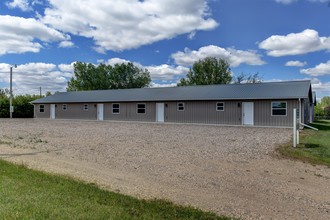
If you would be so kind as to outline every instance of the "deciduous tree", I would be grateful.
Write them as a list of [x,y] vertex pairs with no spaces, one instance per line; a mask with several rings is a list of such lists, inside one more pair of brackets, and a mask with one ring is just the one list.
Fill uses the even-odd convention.
[[74,65],[74,75],[68,83],[67,91],[97,90],[116,89],[137,88],[146,87],[150,85],[151,80],[149,71],[146,69],[141,69],[137,67],[132,63],[128,63],[116,64],[114,66],[102,64],[96,66],[89,63],[76,62]]
[[186,77],[187,78],[182,78],[178,84],[178,86],[197,85],[201,85],[222,84],[226,84],[230,83],[232,79],[232,75],[229,64],[226,60],[222,59],[218,59],[214,57],[208,57],[206,58],[195,62]]

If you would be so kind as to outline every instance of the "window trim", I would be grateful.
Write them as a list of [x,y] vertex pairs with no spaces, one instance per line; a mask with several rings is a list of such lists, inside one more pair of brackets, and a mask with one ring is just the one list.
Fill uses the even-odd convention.
[[[216,102],[216,111],[225,111],[225,103],[223,102]],[[222,108],[224,109],[220,110],[218,108],[218,104],[222,104]],[[220,106],[219,105],[219,107],[220,107]]]
[[[83,107],[84,112],[85,111],[89,111],[89,104],[84,104]],[[86,107],[87,107],[87,108],[86,109]]]
[[[39,107],[39,113],[45,113],[45,105],[44,104],[40,104]],[[42,109],[43,111],[40,110]],[[42,108],[41,107],[42,105]]]
[[[287,101],[272,101],[271,104],[271,116],[273,116],[277,117],[275,116],[287,116],[287,108],[288,108],[287,105]],[[273,113],[274,107],[273,109],[273,103],[285,103],[285,106],[287,107],[284,108],[275,108],[277,110],[283,110],[285,109],[285,115],[276,115],[276,114],[274,115]]]
[[[68,107],[68,105],[66,104],[62,104],[62,111],[67,111]],[[64,108],[65,105],[65,110]]]
[[[146,106],[147,108],[146,103],[137,103],[136,106],[136,114],[146,114]],[[140,109],[144,109],[144,113],[139,113],[138,110]],[[144,105],[144,108],[138,108],[138,105]]]
[[[112,103],[112,114],[120,114],[120,103]],[[118,108],[114,108],[114,105],[118,105]],[[118,112],[114,112],[114,109],[118,109]]]
[[[185,103],[183,102],[177,102],[177,111],[185,111]],[[179,105],[182,104],[182,108],[184,109],[181,110],[179,109]]]

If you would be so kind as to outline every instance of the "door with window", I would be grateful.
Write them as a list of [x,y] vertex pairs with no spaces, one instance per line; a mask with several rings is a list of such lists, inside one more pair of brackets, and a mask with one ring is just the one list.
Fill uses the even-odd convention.
[[243,102],[242,105],[243,108],[242,115],[243,113],[242,117],[243,121],[242,119],[242,124],[244,125],[248,125],[253,126],[254,124],[254,103],[252,102]]

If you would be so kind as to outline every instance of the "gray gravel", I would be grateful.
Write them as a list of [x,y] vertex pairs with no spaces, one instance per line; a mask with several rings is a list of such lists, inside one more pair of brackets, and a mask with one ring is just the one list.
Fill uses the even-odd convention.
[[60,120],[36,120],[32,119],[8,120],[0,119],[0,140],[8,145],[1,145],[1,157],[13,161],[26,164],[34,168],[73,176],[87,181],[94,182],[108,189],[143,198],[164,198],[182,204],[187,204],[226,215],[250,219],[329,219],[330,213],[330,169],[323,166],[313,166],[295,161],[279,159],[274,151],[275,146],[291,141],[291,129],[195,125],[94,121]]

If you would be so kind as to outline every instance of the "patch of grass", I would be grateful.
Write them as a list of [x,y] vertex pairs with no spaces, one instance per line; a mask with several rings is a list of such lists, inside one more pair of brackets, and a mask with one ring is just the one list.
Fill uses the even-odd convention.
[[221,217],[209,212],[203,212],[197,209],[175,205],[170,202],[162,200],[139,200],[132,197],[100,189],[94,184],[83,183],[67,177],[48,174],[41,172],[28,169],[24,164],[20,165],[15,165],[5,161],[0,160],[0,219],[206,219],[230,219],[226,217]]
[[319,121],[316,121],[310,125],[319,129],[319,131],[315,131],[310,129],[306,129],[300,132],[300,143],[297,148],[293,148],[291,144],[284,145],[278,148],[279,152],[283,155],[291,158],[298,159],[309,162],[315,164],[322,164],[330,166],[330,121],[323,120]]

